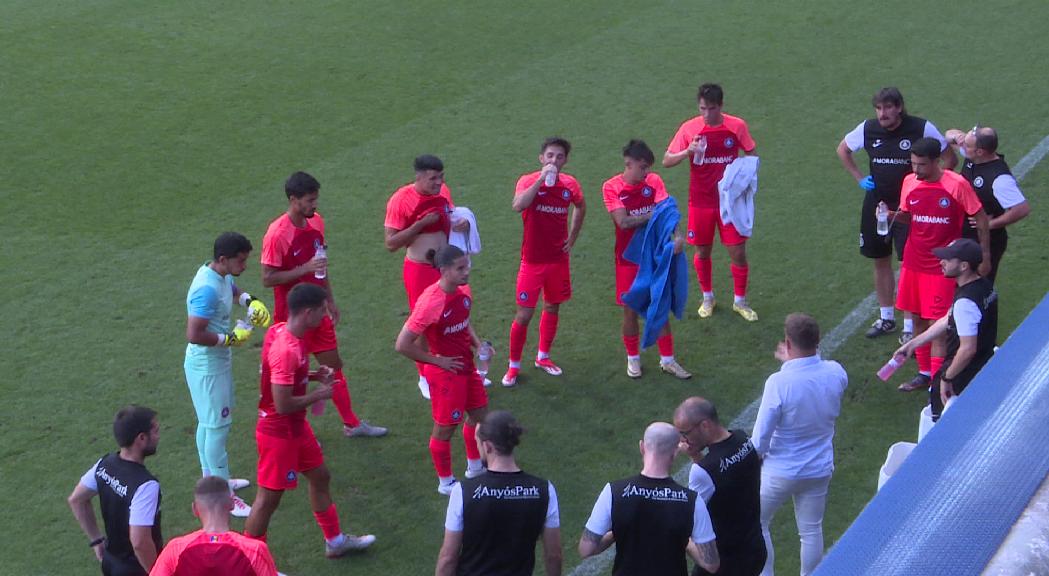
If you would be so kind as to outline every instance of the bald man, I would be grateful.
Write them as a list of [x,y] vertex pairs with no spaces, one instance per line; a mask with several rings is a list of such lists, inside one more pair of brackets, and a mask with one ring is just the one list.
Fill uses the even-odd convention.
[[599,496],[579,542],[579,554],[584,558],[600,553],[615,542],[617,546],[612,574],[645,574],[649,576],[687,576],[686,553],[706,571],[716,573],[719,567],[719,558],[710,517],[703,501],[694,491],[678,484],[669,476],[679,441],[679,433],[671,424],[656,421],[648,426],[639,445],[643,466],[640,474],[606,484]]

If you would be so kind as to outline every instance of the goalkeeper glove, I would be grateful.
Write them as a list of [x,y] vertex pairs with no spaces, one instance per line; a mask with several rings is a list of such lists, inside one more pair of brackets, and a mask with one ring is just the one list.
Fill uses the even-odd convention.
[[250,339],[252,332],[250,325],[243,325],[239,320],[237,325],[231,333],[219,335],[224,339],[220,343],[220,345],[228,347],[241,346]]
[[249,311],[248,316],[253,326],[258,327],[268,327],[272,321],[271,313],[263,302],[251,296],[250,294],[243,292],[240,297],[240,301],[241,305],[246,306]]

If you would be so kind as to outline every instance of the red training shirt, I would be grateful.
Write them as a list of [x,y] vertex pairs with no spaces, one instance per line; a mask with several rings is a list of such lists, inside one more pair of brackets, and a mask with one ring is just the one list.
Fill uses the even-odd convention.
[[[531,263],[550,263],[568,260],[569,255],[563,251],[563,246],[568,237],[568,217],[569,205],[583,202],[583,195],[576,178],[564,173],[559,173],[554,186],[548,187],[542,182],[530,207],[522,211],[523,233],[521,255],[523,261]],[[540,176],[540,172],[536,171],[519,177],[514,195],[518,195],[533,185]]]
[[[624,181],[622,173],[603,183],[603,197],[606,208],[610,213],[617,209],[626,209],[628,215],[634,216],[653,211],[655,205],[668,198],[664,182],[658,174],[649,172],[643,181],[634,185],[629,185]],[[615,260],[617,265],[637,266],[635,264],[623,259],[622,255],[638,228],[625,229],[615,226]]]
[[275,564],[266,544],[262,541],[249,538],[232,531],[221,533],[206,533],[202,529],[189,534],[175,538],[167,543],[150,572],[150,576],[277,576]]
[[423,229],[421,233],[443,232],[445,236],[449,235],[451,224],[450,215],[454,207],[451,199],[450,190],[446,184],[442,184],[439,194],[435,195],[425,195],[416,191],[414,184],[408,184],[400,188],[392,195],[387,204],[384,226],[397,230],[404,230],[431,212],[437,212],[440,217],[436,223],[430,225]]
[[966,215],[972,215],[982,209],[982,204],[972,187],[964,177],[946,169],[938,182],[919,181],[913,173],[906,176],[901,187],[900,211],[911,213],[911,223],[904,251],[903,266],[915,271],[930,274],[940,274],[942,270],[937,257],[932,253],[933,249],[946,246],[961,236]]
[[260,395],[258,405],[257,431],[266,435],[283,438],[292,438],[302,434],[306,417],[306,409],[290,414],[278,414],[273,399],[272,385],[291,386],[293,396],[304,396],[308,391],[309,362],[304,340],[297,337],[289,330],[285,322],[279,322],[270,327],[266,335],[262,348],[260,374]]
[[682,123],[668,146],[668,153],[678,153],[687,149],[695,135],[700,134],[706,137],[707,144],[702,165],[696,165],[691,157],[686,159],[690,165],[689,206],[699,208],[719,208],[718,183],[721,179],[727,166],[739,156],[738,151],[750,152],[756,147],[745,121],[738,117],[722,113],[723,121],[719,126],[708,126],[701,115]]
[[472,302],[472,294],[469,286],[459,286],[451,293],[443,292],[438,281],[423,291],[406,323],[407,329],[416,334],[425,334],[430,354],[448,357],[461,357],[464,367],[455,373],[460,374],[469,374],[474,371],[472,340],[469,328],[469,319]]
[[[264,237],[260,264],[283,271],[290,270],[308,262],[313,258],[318,247],[325,246],[324,233],[324,221],[320,214],[315,212],[313,217],[307,219],[304,228],[297,228],[286,213],[271,222]],[[308,273],[293,281],[273,286],[274,300],[273,321],[283,322],[288,320],[287,295],[295,285],[305,282],[327,287],[327,279],[317,279],[313,273]]]

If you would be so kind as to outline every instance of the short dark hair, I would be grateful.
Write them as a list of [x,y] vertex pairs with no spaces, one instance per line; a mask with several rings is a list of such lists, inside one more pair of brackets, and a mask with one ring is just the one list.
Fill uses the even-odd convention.
[[221,257],[233,258],[243,253],[248,253],[252,251],[253,247],[249,240],[241,234],[236,232],[224,232],[217,237],[214,244],[213,258],[217,261]]
[[890,86],[882,88],[875,93],[872,98],[872,106],[876,106],[880,104],[889,104],[900,108],[905,115],[906,111],[902,94],[898,88]]
[[702,100],[710,104],[722,105],[724,96],[723,89],[719,84],[713,83],[708,83],[700,85],[697,92],[697,101]]
[[437,156],[426,154],[416,157],[413,164],[415,172],[435,171],[442,172],[444,171],[444,166],[442,161]]
[[998,143],[998,136],[995,129],[988,127],[978,127],[975,131],[976,148],[991,154],[995,153],[997,151]]
[[302,198],[308,194],[320,192],[320,183],[312,176],[305,172],[299,171],[292,174],[285,182],[285,192],[288,198]]
[[453,245],[449,244],[436,251],[434,258],[434,264],[437,268],[442,269],[453,265],[455,261],[464,256],[465,254],[461,249]]
[[131,446],[140,433],[144,433],[148,435],[151,431],[153,422],[157,414],[153,409],[136,405],[129,405],[122,408],[116,413],[113,424],[113,433],[119,447],[126,448]]
[[646,162],[650,166],[654,164],[655,159],[654,154],[650,148],[643,140],[637,139],[632,139],[627,144],[622,151],[623,156],[631,158],[635,160]]
[[571,145],[566,139],[558,137],[549,137],[544,140],[540,149],[541,154],[545,152],[548,147],[553,146],[561,147],[564,151],[566,156],[570,155]]
[[218,509],[228,508],[231,498],[228,481],[220,476],[208,476],[200,479],[196,484],[194,490],[194,498],[197,503],[206,507]]
[[483,441],[491,442],[497,453],[509,456],[520,442],[520,436],[525,432],[523,428],[509,411],[501,410],[489,412],[484,420],[477,426],[476,435]]
[[786,317],[785,324],[785,335],[795,347],[805,351],[814,351],[818,348],[820,340],[820,330],[818,324],[814,318],[806,314],[800,313],[792,313]]
[[292,288],[288,296],[288,309],[293,316],[307,310],[315,309],[325,304],[328,298],[328,294],[326,290],[318,285],[310,283],[301,283]]
[[918,157],[933,160],[940,158],[941,150],[941,145],[940,141],[934,138],[923,137],[913,142],[910,151],[911,154]]

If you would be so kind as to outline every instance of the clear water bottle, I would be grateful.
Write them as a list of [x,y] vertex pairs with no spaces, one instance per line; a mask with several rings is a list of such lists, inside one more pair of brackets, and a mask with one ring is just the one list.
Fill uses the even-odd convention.
[[705,136],[700,136],[696,153],[693,156],[693,163],[696,165],[702,165],[703,161],[705,157],[705,153],[707,146],[707,140]]
[[494,354],[494,345],[489,341],[485,340],[478,349],[477,356],[476,370],[483,378],[487,375],[490,365],[490,361]]
[[556,168],[546,173],[546,174],[544,183],[546,187],[553,187],[556,183],[558,174]]
[[[327,259],[326,248],[325,246],[318,246],[315,251],[313,259],[316,260]],[[314,272],[315,278],[320,279],[325,279],[327,274],[326,269],[326,264],[324,267],[319,269]]]
[[889,232],[888,211],[887,205],[883,202],[879,202],[876,209],[877,227],[877,234],[881,236],[887,236]]
[[895,371],[905,363],[906,357],[901,354],[896,354],[881,368],[877,371],[877,375],[881,380],[886,382],[891,378]]

